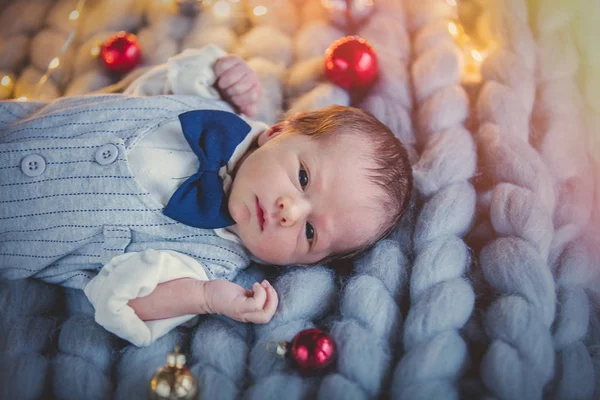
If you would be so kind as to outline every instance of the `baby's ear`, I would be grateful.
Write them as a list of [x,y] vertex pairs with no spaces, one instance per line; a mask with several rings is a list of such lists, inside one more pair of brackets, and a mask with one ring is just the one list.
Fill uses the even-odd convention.
[[283,132],[284,124],[285,126],[285,121],[282,121],[272,126],[268,129],[262,132],[258,137],[258,145],[259,147],[263,145],[270,140],[279,135]]

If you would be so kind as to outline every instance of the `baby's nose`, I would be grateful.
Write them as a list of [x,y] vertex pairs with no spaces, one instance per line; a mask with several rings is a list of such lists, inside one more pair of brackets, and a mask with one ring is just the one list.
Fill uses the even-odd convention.
[[278,211],[278,218],[281,225],[285,227],[292,226],[298,221],[304,220],[309,210],[308,202],[303,199],[288,197],[281,197],[277,200],[276,204]]

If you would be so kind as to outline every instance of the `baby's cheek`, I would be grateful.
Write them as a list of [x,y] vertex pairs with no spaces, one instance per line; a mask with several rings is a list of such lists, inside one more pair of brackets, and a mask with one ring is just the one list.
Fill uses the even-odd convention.
[[257,242],[255,246],[255,256],[264,261],[269,263],[276,264],[284,264],[288,263],[289,259],[289,248],[281,240],[277,238],[270,239],[264,238],[260,238]]
[[232,218],[236,223],[236,224],[240,224],[247,223],[250,218],[250,214],[248,209],[243,203],[237,202],[233,198],[229,200],[228,205],[229,212]]

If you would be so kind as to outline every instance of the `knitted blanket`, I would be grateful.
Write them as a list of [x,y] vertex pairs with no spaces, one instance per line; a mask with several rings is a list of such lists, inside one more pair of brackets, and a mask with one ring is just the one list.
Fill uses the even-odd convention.
[[[506,399],[599,399],[600,395],[600,199],[598,151],[600,132],[600,55],[596,41],[600,34],[600,5],[592,0],[469,1],[481,11],[472,26],[492,45],[477,80],[464,82],[465,48],[455,40],[447,22],[457,15],[453,0],[376,0],[368,18],[350,29],[330,22],[330,14],[318,0],[213,1],[198,17],[175,13],[173,1],[89,0],[79,37],[62,58],[62,69],[53,72],[43,90],[47,97],[92,92],[116,81],[87,56],[93,45],[120,28],[137,32],[145,52],[144,65],[158,64],[187,47],[198,47],[211,42],[242,55],[258,73],[265,88],[259,118],[271,124],[286,113],[334,104],[355,105],[373,113],[393,130],[411,151],[415,184],[412,202],[398,229],[354,262],[308,268],[276,268],[252,265],[236,279],[248,288],[256,279],[271,278],[281,301],[273,321],[261,326],[242,324],[220,316],[203,316],[193,325],[179,327],[148,347],[138,348],[115,337],[94,322],[92,309],[82,292],[49,285],[33,279],[0,283],[0,399],[141,399],[147,397],[150,378],[176,344],[180,345],[199,384],[200,399],[368,399],[372,398],[425,399],[491,398]],[[0,68],[19,76],[13,97],[32,97],[37,81],[58,50],[51,38],[66,35],[58,16],[69,11],[76,1],[10,1],[0,16]],[[336,39],[348,33],[357,33],[372,44],[379,58],[379,80],[366,96],[358,100],[323,77],[323,51]],[[267,343],[290,339],[309,326],[327,330],[337,344],[338,356],[334,367],[319,376],[303,376],[292,365],[266,351]],[[229,14],[220,14],[216,4],[228,4]],[[268,6],[267,14],[255,13],[255,6]]]

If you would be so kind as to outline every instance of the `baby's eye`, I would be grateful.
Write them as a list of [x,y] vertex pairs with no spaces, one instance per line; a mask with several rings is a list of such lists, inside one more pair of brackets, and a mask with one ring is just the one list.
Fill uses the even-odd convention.
[[305,229],[306,233],[306,237],[310,244],[312,241],[314,237],[314,230],[313,226],[309,223],[307,221]]
[[305,169],[301,167],[298,174],[298,179],[300,184],[303,189],[307,186],[309,182],[309,178],[307,173]]

